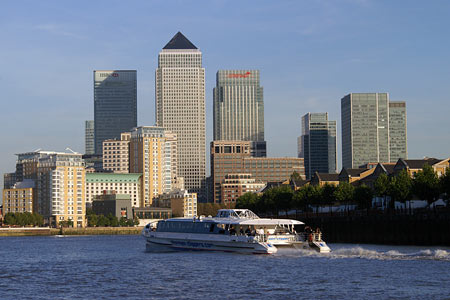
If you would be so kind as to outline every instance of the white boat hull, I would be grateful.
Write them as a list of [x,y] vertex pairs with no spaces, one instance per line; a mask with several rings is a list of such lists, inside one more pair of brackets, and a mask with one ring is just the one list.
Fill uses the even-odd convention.
[[215,251],[233,252],[255,254],[273,254],[277,252],[277,248],[271,244],[252,241],[245,241],[232,237],[223,237],[229,240],[224,239],[220,240],[214,236],[210,239],[203,237],[198,237],[194,234],[188,238],[184,237],[177,237],[176,234],[171,234],[174,236],[158,237],[155,234],[151,234],[146,237],[146,250],[150,252],[158,252],[194,250]]

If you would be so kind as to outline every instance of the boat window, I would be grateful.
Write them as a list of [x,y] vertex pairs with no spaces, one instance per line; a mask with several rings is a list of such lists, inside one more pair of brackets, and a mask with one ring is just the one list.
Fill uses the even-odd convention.
[[171,220],[173,221],[161,221],[158,223],[157,230],[159,232],[169,232],[192,233],[209,233],[213,232],[217,233],[216,224],[211,222],[197,222],[181,221],[177,221]]

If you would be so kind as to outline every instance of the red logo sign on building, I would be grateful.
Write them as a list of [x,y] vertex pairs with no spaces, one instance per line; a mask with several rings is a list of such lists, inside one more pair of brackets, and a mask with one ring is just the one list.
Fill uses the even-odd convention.
[[112,73],[111,76],[114,77],[119,77],[119,74],[117,73]]
[[243,74],[230,74],[229,73],[228,78],[246,78],[250,76],[252,74],[249,72],[247,72]]

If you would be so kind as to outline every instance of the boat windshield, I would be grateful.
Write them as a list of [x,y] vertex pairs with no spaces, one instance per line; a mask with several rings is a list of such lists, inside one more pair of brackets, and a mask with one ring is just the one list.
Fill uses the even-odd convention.
[[218,212],[216,217],[221,218],[240,218],[255,219],[259,219],[259,217],[254,213],[250,210],[246,209],[220,209]]

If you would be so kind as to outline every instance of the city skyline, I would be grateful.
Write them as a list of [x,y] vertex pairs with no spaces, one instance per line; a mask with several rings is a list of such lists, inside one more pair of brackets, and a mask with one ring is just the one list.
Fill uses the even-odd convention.
[[[424,156],[446,157],[450,143],[441,137],[445,136],[448,112],[444,104],[450,94],[446,79],[448,78],[449,62],[444,53],[449,41],[441,38],[450,22],[446,19],[450,6],[447,3],[428,4],[415,11],[412,5],[377,3],[372,1],[346,1],[342,7],[327,1],[300,4],[285,2],[277,5],[263,1],[257,11],[252,12],[253,7],[244,6],[240,13],[229,9],[223,11],[225,4],[209,3],[199,12],[199,20],[191,24],[191,18],[179,18],[184,7],[187,10],[192,9],[180,3],[180,12],[169,13],[168,5],[137,3],[141,11],[116,4],[105,11],[95,21],[93,16],[73,4],[44,4],[42,8],[30,2],[31,11],[48,10],[48,13],[30,15],[13,3],[2,3],[4,15],[0,24],[4,29],[1,35],[7,46],[0,49],[1,56],[11,58],[1,63],[9,72],[0,79],[4,93],[1,99],[9,104],[1,112],[2,140],[9,140],[1,150],[0,168],[3,174],[14,169],[14,153],[33,151],[35,149],[65,149],[67,146],[81,153],[84,151],[84,120],[92,119],[92,69],[137,69],[140,75],[138,84],[138,125],[154,125],[154,70],[157,63],[155,57],[161,46],[179,29],[203,49],[206,73],[207,143],[212,140],[212,88],[214,85],[214,76],[218,69],[261,69],[262,79],[261,85],[265,87],[266,140],[268,141],[268,156],[296,156],[296,138],[301,133],[298,118],[306,112],[330,111],[330,119],[338,120],[338,140],[340,141],[340,99],[350,92],[388,91],[393,99],[406,99],[408,103],[408,158],[420,158]],[[133,15],[134,17],[118,25],[110,22],[111,16],[123,11],[125,17]],[[151,27],[149,15],[155,17],[153,22],[164,22],[150,32],[143,31],[140,27]],[[445,109],[426,110],[423,103],[430,103]],[[379,22],[368,18],[383,10]],[[342,21],[341,13],[353,16],[352,21]],[[148,26],[140,26],[135,34],[133,31],[141,21]],[[107,25],[117,30],[103,32]],[[360,42],[347,46],[346,43],[356,39]],[[287,128],[289,132],[279,135],[281,128]],[[299,22],[298,17],[312,15]],[[21,80],[25,73],[29,81]],[[340,146],[338,145],[338,157],[341,157]],[[201,22],[208,22],[208,29]],[[382,48],[375,44],[382,41]],[[420,17],[420,25],[414,22]],[[173,13],[167,21],[162,20]],[[385,25],[376,27],[384,21]],[[276,63],[271,58],[276,57]]]

